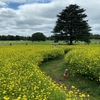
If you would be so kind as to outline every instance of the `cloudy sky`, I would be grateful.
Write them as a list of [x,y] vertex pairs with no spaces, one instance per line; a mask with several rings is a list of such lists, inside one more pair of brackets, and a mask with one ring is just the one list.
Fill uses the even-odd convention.
[[45,35],[47,36],[51,36],[52,35],[51,31],[52,31],[55,25],[55,23],[57,19],[56,15],[64,9],[65,9],[66,6],[69,6],[69,4],[76,4],[80,6],[82,8],[86,9],[85,13],[87,14],[87,19],[89,20],[88,22],[91,27],[92,27],[92,31],[90,31],[94,34],[100,34],[100,0],[0,0],[0,35],[15,35],[26,36],[30,36],[34,33],[37,32],[41,32]]

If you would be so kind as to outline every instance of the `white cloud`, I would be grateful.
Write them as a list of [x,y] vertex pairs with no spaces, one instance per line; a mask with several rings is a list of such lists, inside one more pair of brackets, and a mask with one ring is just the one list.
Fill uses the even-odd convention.
[[[35,32],[43,32],[46,36],[50,36],[52,34],[51,32],[53,29],[55,25],[55,23],[57,19],[56,15],[64,9],[65,9],[66,6],[69,6],[69,4],[77,4],[82,8],[86,9],[85,13],[89,16],[87,18],[89,21],[89,25],[92,27],[93,33],[99,33],[100,29],[99,25],[100,21],[99,19],[100,17],[99,9],[100,1],[98,0],[96,2],[93,0],[89,1],[85,0],[52,0],[52,2],[43,4],[44,3],[33,3],[31,2],[32,0],[0,0],[0,5],[2,5],[2,8],[0,8],[0,35],[9,35],[7,34],[15,35],[30,36]],[[7,6],[7,2],[11,2],[11,1],[15,2],[24,3],[24,4],[19,6],[18,9],[14,10],[16,9],[8,8]],[[36,0],[33,0],[34,1]]]
[[6,6],[8,5],[4,2],[0,2],[0,6]]
[[14,2],[21,3],[29,1],[27,0],[0,0],[0,2]]

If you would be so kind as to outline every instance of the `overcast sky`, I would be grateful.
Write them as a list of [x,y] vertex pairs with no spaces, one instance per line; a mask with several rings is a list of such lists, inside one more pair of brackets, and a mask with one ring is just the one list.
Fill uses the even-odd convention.
[[54,29],[55,23],[57,19],[56,15],[64,9],[65,9],[66,6],[69,6],[69,4],[76,4],[80,6],[80,8],[82,8],[86,9],[85,14],[87,15],[88,23],[92,28],[92,29],[91,33],[96,34],[100,34],[100,0],[0,0],[0,35],[14,35],[27,36],[31,36],[33,33],[38,32],[42,32],[44,35],[49,36],[53,35],[54,34],[50,32]]

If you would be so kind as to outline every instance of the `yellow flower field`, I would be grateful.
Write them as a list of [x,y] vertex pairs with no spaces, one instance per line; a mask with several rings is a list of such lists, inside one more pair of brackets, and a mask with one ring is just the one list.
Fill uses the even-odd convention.
[[100,60],[99,62],[100,58],[100,46],[93,46],[95,47],[89,46],[87,46],[83,48],[78,48],[71,51],[65,56],[65,60],[67,67],[71,70],[69,71],[73,72],[73,75],[77,73],[82,75],[86,77],[91,79],[92,80],[99,81],[100,83]]
[[[72,90],[66,93],[66,88],[63,84],[61,85],[56,84],[51,78],[45,75],[45,73],[40,70],[39,65],[40,64],[44,61],[47,60],[60,57],[64,55],[64,49],[59,48],[55,48],[52,46],[7,46],[9,47],[5,46],[4,47],[0,47],[0,100],[83,100],[85,96],[86,95],[82,94],[75,88]],[[89,100],[88,98],[87,100]]]

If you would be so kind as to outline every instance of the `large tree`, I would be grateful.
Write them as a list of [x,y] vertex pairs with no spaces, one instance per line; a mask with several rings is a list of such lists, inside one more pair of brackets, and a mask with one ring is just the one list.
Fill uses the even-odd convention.
[[39,32],[35,32],[37,33],[33,33],[31,38],[33,42],[34,41],[45,41],[46,39],[46,37],[43,33]]
[[60,37],[61,35],[61,39],[63,36],[63,39],[67,41],[68,40],[69,40],[69,44],[73,44],[74,39],[76,41],[81,40],[79,41],[84,41],[88,43],[89,43],[90,36],[91,26],[90,28],[87,22],[89,20],[84,19],[88,16],[84,13],[85,10],[76,4],[72,4],[70,5],[60,12],[57,16],[58,18],[56,22],[56,25],[53,30],[54,35],[57,36],[58,33]]

